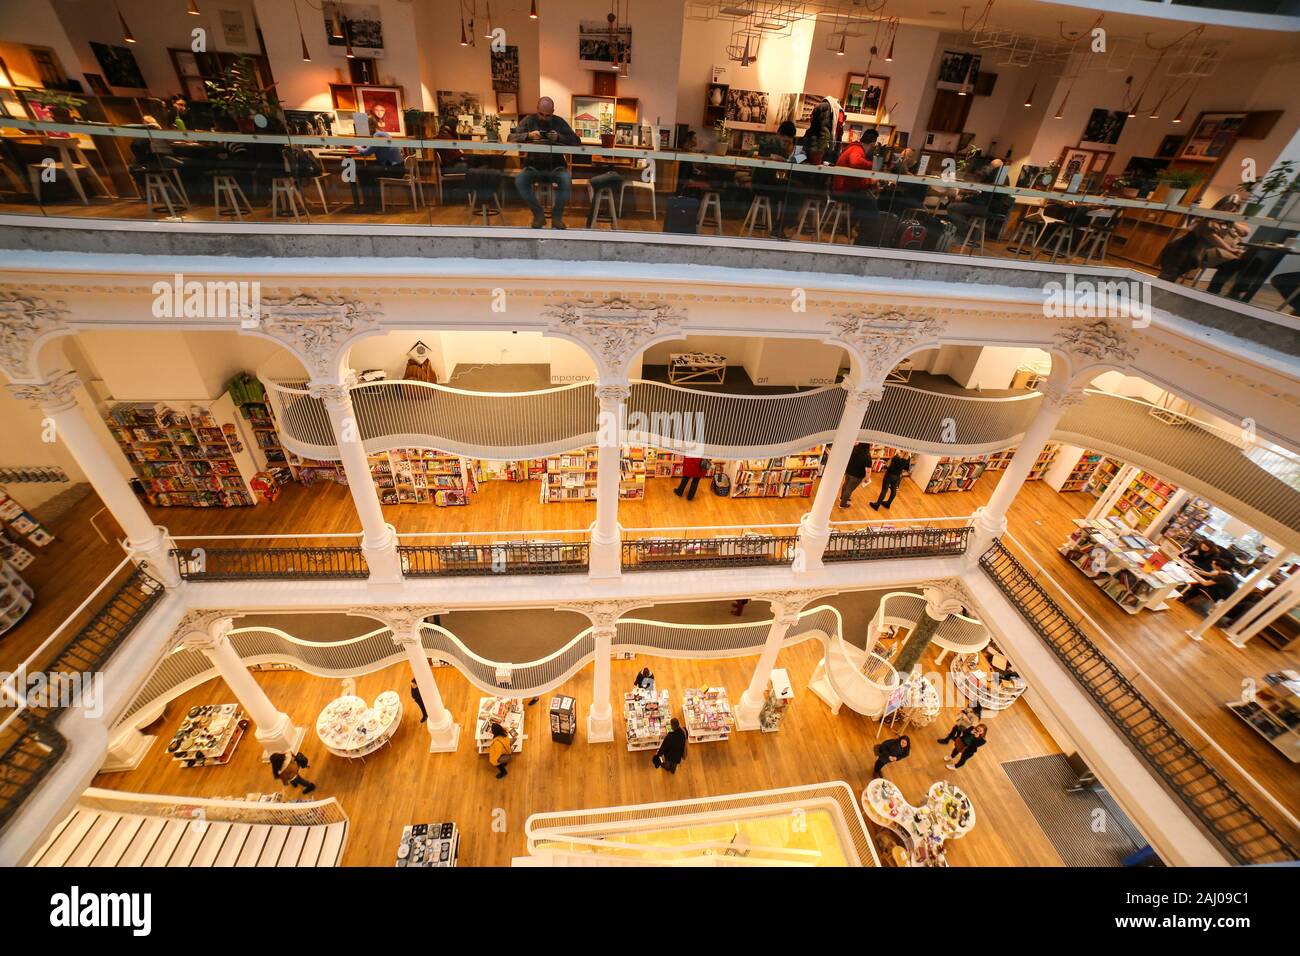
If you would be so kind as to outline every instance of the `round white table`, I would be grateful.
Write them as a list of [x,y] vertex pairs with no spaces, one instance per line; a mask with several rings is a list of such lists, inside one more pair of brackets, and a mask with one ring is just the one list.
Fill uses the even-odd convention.
[[316,721],[316,734],[327,750],[334,755],[349,758],[361,758],[375,752],[387,743],[400,724],[403,707],[398,693],[390,690],[381,693],[371,705],[358,696],[348,695],[337,698],[326,705]]

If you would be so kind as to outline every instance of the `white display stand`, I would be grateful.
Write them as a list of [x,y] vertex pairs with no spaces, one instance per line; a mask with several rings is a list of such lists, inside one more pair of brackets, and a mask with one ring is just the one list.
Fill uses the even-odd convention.
[[1150,568],[1147,564],[1148,558],[1161,552],[1157,545],[1138,531],[1126,527],[1120,519],[1112,517],[1097,519],[1072,519],[1077,529],[1058,550],[1097,584],[1099,588],[1127,612],[1134,615],[1145,609],[1156,611],[1167,609],[1166,599],[1196,580],[1177,558],[1168,560],[1159,568]]
[[515,698],[481,697],[475,717],[475,731],[476,749],[479,754],[486,754],[492,741],[491,724],[500,723],[506,730],[512,741],[512,753],[522,752],[523,743],[527,736],[524,732],[524,712],[522,700]]
[[671,710],[668,691],[635,691],[624,694],[624,717],[626,724],[625,730],[628,751],[657,750],[670,728]]
[[861,801],[864,814],[875,823],[897,835],[906,849],[908,867],[948,867],[945,842],[963,837],[975,826],[975,812],[970,800],[960,789],[945,781],[936,782],[929,788],[925,804],[919,807],[911,806],[893,783],[883,778],[877,778],[869,783],[863,792]]
[[[228,763],[244,732],[239,726],[244,714],[237,703],[225,704],[196,706],[189,712],[167,748],[173,758],[187,767],[219,766]],[[199,752],[205,755],[201,760],[196,757]]]
[[4,634],[21,620],[31,608],[34,597],[34,591],[6,561],[0,559],[0,634]]
[[347,695],[332,700],[321,712],[316,723],[316,734],[328,751],[337,756],[348,758],[360,758],[370,755],[388,743],[400,724],[403,708],[399,695],[390,689],[377,696],[372,706],[359,696]]
[[683,695],[683,717],[689,740],[694,743],[722,741],[728,740],[735,727],[735,720],[724,688],[717,687],[687,688]]
[[999,681],[996,687],[990,684],[991,665],[984,652],[967,655],[955,655],[950,662],[950,671],[956,689],[970,701],[978,703],[984,711],[994,712],[1007,709],[1026,691],[1027,685],[1024,679],[1018,676],[1008,681]]

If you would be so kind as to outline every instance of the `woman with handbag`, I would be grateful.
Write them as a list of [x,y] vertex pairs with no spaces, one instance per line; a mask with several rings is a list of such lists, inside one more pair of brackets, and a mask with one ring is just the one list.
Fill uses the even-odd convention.
[[975,752],[986,743],[987,725],[979,723],[961,733],[954,743],[953,751],[945,761],[945,766],[950,770],[958,769],[974,756]]
[[289,754],[283,753],[271,754],[270,764],[274,777],[284,785],[302,788],[304,796],[316,790],[316,785],[312,782],[301,776],[300,770],[309,766],[308,759],[300,753]]
[[492,723],[491,728],[492,737],[488,750],[489,764],[497,768],[497,780],[505,777],[508,772],[508,765],[513,755],[513,742],[506,730],[498,723]]
[[667,770],[671,774],[675,774],[678,764],[685,759],[687,746],[687,736],[677,718],[672,718],[670,722],[670,730],[661,743],[660,747],[652,759],[654,767]]

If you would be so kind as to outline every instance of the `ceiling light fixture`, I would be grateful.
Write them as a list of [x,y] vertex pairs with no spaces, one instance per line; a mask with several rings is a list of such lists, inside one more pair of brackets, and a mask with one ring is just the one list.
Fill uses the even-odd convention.
[[198,9],[196,0],[188,0],[187,5],[187,13],[191,15],[197,16],[201,15],[199,9]]
[[469,42],[466,33],[464,18],[462,12],[461,21],[461,28],[460,45],[463,47],[469,46]]
[[885,62],[893,62],[894,41],[894,37],[897,31],[895,29],[894,34],[891,35],[889,45],[885,57]]
[[1023,105],[1027,108],[1032,107],[1034,94],[1036,90],[1036,82],[1035,82],[1025,100]]
[[487,14],[488,26],[483,38],[493,40],[493,30],[490,0],[487,4]]
[[331,9],[330,24],[331,38],[340,40],[344,39],[344,34],[340,18],[337,3]]
[[1071,91],[1067,91],[1058,108],[1054,115],[1054,119],[1059,120],[1063,118],[1063,112]]
[[133,44],[137,42],[120,9],[120,5],[115,4],[115,6],[123,32],[123,42]]
[[842,33],[839,46],[836,52],[837,56],[845,56],[846,38],[846,34]]
[[310,54],[305,39],[300,16],[300,12],[297,6],[297,0],[294,0],[295,17],[299,28],[302,62],[311,62]]
[[537,0],[531,0],[531,5],[529,14],[529,18],[534,20],[539,18],[539,14],[537,8]]
[[1175,117],[1172,121],[1173,124],[1181,124],[1183,121],[1184,114],[1190,102],[1191,97],[1190,93],[1187,99],[1182,106]]

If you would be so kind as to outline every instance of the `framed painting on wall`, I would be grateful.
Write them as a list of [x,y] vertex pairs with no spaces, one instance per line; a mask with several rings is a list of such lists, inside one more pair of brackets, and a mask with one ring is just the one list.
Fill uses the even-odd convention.
[[724,105],[724,114],[728,125],[739,128],[748,128],[758,130],[765,129],[767,125],[769,98],[767,92],[734,89],[730,88],[727,93]]
[[1170,134],[1164,136],[1155,154],[1157,158],[1172,158],[1176,156],[1184,138],[1182,134]]
[[479,94],[465,91],[437,90],[435,95],[439,116],[451,115],[457,117],[468,114],[473,120],[473,125],[481,125],[484,110]]
[[784,93],[780,95],[775,112],[774,121],[777,126],[787,121],[794,122],[796,118],[796,112],[799,98],[799,94],[791,93]]
[[497,107],[498,114],[511,115],[518,115],[518,93],[515,91],[498,91],[496,95]]
[[147,86],[133,54],[129,48],[90,41],[90,46],[106,81],[110,87],[145,90]]
[[604,97],[584,95],[573,95],[570,124],[583,143],[599,144],[602,127],[612,132],[615,130],[616,101],[614,97]]
[[847,113],[870,117],[872,121],[878,121],[885,102],[884,98],[889,78],[850,73],[847,77],[844,97],[842,105]]
[[337,52],[343,52],[350,44],[355,54],[364,57],[383,57],[384,53],[382,19],[379,6],[371,4],[343,3],[323,4],[325,34],[329,47]]
[[367,87],[357,86],[356,91],[358,111],[365,113],[368,118],[371,133],[386,132],[392,137],[406,136],[405,120],[403,115],[400,89],[388,87]]
[[959,92],[963,90],[969,91],[973,88],[980,69],[981,57],[975,54],[945,50],[941,57],[938,78],[936,84],[936,89],[955,91]]
[[1094,107],[1080,139],[1079,148],[1086,149],[1113,149],[1117,144],[1128,117],[1127,110],[1109,110]]
[[517,46],[505,46],[501,51],[491,50],[491,82],[493,91],[519,91],[519,63]]
[[1056,179],[1053,185],[1055,189],[1068,189],[1075,175],[1085,177],[1091,170],[1096,152],[1088,149],[1067,147],[1062,152]]
[[1247,114],[1243,112],[1230,113],[1224,112],[1217,113],[1203,112],[1196,120],[1177,157],[1182,160],[1210,163],[1218,162],[1234,144]]
[[818,106],[827,98],[823,95],[812,93],[802,93],[799,97],[795,118],[796,126],[807,127],[810,123],[812,114]]
[[101,96],[107,96],[111,95],[111,91],[104,79],[101,75],[93,73],[83,73],[92,93]]
[[580,67],[588,69],[611,69],[631,64],[632,29],[630,25],[613,27],[606,21],[581,20],[578,26],[578,57]]

